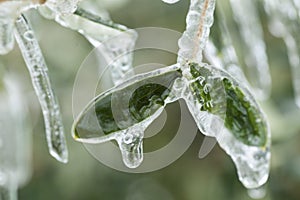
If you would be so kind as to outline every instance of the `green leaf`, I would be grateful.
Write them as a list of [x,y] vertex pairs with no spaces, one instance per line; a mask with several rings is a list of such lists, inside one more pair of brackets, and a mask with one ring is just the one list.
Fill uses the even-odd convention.
[[165,101],[176,78],[181,77],[181,74],[177,67],[173,66],[161,69],[144,74],[136,76],[122,84],[113,88],[105,93],[101,94],[89,103],[88,105],[80,115],[74,126],[73,131],[75,138],[92,138],[110,134],[119,131],[124,130],[142,121],[146,120],[150,117],[163,106],[165,105]]
[[[250,92],[246,89],[241,87],[231,76],[226,73],[222,71],[212,67],[212,71],[205,67],[202,67],[195,63],[190,63],[190,70],[193,77],[196,81],[191,83],[190,86],[199,103],[203,105],[200,110],[209,112],[216,115],[219,108],[218,104],[214,104],[215,100],[211,97],[211,93],[204,93],[204,88],[206,81],[209,76],[213,77],[212,82],[222,82],[225,91],[226,105],[225,126],[237,139],[241,141],[245,144],[252,146],[264,146],[267,141],[267,123],[263,115],[259,106],[255,101]],[[211,100],[213,101],[212,107],[208,106],[204,106]],[[217,71],[219,75],[214,76],[213,71]],[[205,78],[202,80],[198,80],[200,76]]]

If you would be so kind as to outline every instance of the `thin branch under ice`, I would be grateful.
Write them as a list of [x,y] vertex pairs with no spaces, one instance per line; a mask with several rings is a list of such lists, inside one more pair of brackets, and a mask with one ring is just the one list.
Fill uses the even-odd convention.
[[213,17],[215,6],[215,0],[191,0],[190,7],[186,19],[186,30],[181,37],[178,42],[179,47],[178,58],[178,63],[185,65],[187,61],[200,63],[202,60],[202,52],[207,42],[210,31],[210,27],[212,26],[213,22]]
[[231,5],[235,20],[239,26],[241,35],[245,46],[245,56],[244,54],[245,63],[248,68],[249,79],[255,93],[260,99],[265,99],[269,97],[271,90],[271,78],[269,70],[268,60],[266,50],[266,46],[264,41],[262,27],[253,0],[243,0],[243,3],[239,0],[230,0]]
[[66,143],[64,133],[60,110],[58,105],[57,100],[52,90],[50,82],[48,75],[48,70],[41,51],[33,32],[24,16],[20,16],[16,21],[16,27],[15,36],[18,43],[31,77],[33,86],[39,100],[42,110],[44,118],[46,135],[49,150],[51,155],[59,161],[65,163],[68,161],[68,155]]

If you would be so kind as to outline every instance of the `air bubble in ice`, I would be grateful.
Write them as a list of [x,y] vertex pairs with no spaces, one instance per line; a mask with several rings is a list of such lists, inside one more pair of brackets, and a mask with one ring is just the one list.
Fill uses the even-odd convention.
[[34,39],[34,34],[32,30],[28,30],[30,31],[26,31],[24,34],[24,38],[29,41],[33,41]]

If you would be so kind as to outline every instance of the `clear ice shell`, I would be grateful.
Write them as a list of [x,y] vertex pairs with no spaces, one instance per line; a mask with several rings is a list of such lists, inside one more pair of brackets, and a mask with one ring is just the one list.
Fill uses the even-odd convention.
[[[86,107],[78,116],[73,125],[72,130],[72,134],[74,139],[80,142],[95,144],[106,142],[112,140],[116,140],[118,144],[122,154],[124,164],[130,168],[136,168],[141,164],[143,157],[143,153],[142,140],[146,129],[160,114],[163,110],[165,103],[173,101],[164,94],[168,92],[172,86],[173,82],[179,77],[178,66],[174,65],[166,68],[160,69],[144,74],[138,75],[111,89],[101,94],[91,101]],[[162,86],[157,88],[164,91],[157,91],[152,88],[156,86]],[[142,102],[146,100],[140,107],[135,104],[138,102]],[[151,97],[148,98],[149,93]]]
[[46,135],[49,151],[51,155],[59,161],[65,163],[68,161],[68,153],[64,133],[60,110],[57,101],[56,97],[53,92],[48,75],[48,69],[44,60],[41,50],[35,37],[33,32],[29,26],[25,18],[22,16],[16,20],[16,26],[15,37],[17,41],[23,56],[31,77],[33,86],[36,93],[41,106],[44,118]]
[[193,62],[201,63],[202,59],[202,51],[203,51],[208,39],[210,31],[210,27],[212,26],[214,18],[213,17],[215,6],[215,0],[191,0],[190,7],[186,19],[186,29],[182,36],[178,41],[179,49],[177,62],[183,65],[188,61]]
[[[267,143],[263,146],[250,146],[237,139],[224,125],[224,119],[226,116],[226,106],[223,101],[226,99],[226,94],[220,90],[223,90],[222,86],[217,83],[215,88],[219,88],[216,92],[215,96],[219,101],[216,103],[211,104],[213,105],[220,106],[225,108],[219,110],[217,115],[204,111],[200,111],[203,105],[199,103],[193,94],[188,88],[192,80],[185,80],[185,89],[182,91],[187,91],[180,97],[185,100],[192,115],[193,116],[198,127],[203,134],[208,136],[215,137],[221,147],[231,158],[236,166],[239,179],[246,188],[256,188],[264,184],[268,179],[270,160],[270,129],[265,116],[249,91],[235,80],[230,75],[223,71],[212,66],[202,65],[212,72],[213,76],[222,78],[225,77],[232,81],[233,84],[241,88],[249,102],[257,108],[266,124],[267,132]],[[204,80],[204,77],[199,79]]]

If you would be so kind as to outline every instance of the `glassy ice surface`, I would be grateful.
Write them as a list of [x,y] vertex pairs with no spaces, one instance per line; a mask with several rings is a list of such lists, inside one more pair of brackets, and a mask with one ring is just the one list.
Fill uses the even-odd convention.
[[249,91],[232,77],[224,71],[202,63],[202,51],[207,43],[210,27],[213,22],[213,14],[215,1],[205,0],[193,0],[187,18],[187,28],[179,42],[179,51],[178,64],[136,76],[113,88],[101,94],[91,101],[78,117],[73,126],[73,137],[78,141],[95,144],[112,140],[116,140],[120,148],[125,165],[132,168],[136,167],[142,162],[142,140],[144,131],[162,111],[166,104],[176,101],[181,98],[185,100],[192,115],[202,133],[208,136],[215,137],[221,147],[232,159],[237,169],[240,181],[248,188],[257,188],[267,181],[269,170],[270,148],[270,130],[263,113]]
[[[204,65],[198,69],[202,76],[197,77],[196,80],[191,79],[184,81],[186,85],[184,92],[181,98],[184,98],[197,125],[203,134],[216,138],[220,146],[232,159],[237,169],[239,178],[245,187],[250,188],[257,188],[267,181],[269,171],[270,153],[270,131],[265,117],[261,110],[248,90],[237,82],[225,72],[211,66]],[[256,122],[250,122],[254,129],[247,133],[239,132],[245,129],[252,128],[247,125],[247,121],[243,122],[239,120],[245,117],[251,117],[251,112],[255,112]],[[242,114],[234,117],[230,115],[232,108],[231,101],[235,101],[238,106],[237,112],[246,112],[246,115]],[[242,100],[234,99],[229,96],[236,92],[237,97],[243,92]],[[250,106],[248,111],[244,110],[241,101],[245,101],[245,105]],[[207,91],[205,96],[205,85],[209,84],[211,89]],[[233,85],[229,87],[224,81],[226,79]],[[197,97],[197,93],[200,93],[203,92],[201,98]],[[241,88],[235,91],[231,89],[235,87],[235,88]],[[244,134],[249,134],[245,139],[243,136]],[[193,85],[195,80],[199,85]],[[256,129],[262,129],[255,133]],[[209,76],[208,71],[211,73]]]
[[165,104],[173,100],[168,98],[170,90],[174,82],[180,75],[178,66],[172,66],[136,76],[104,93],[101,94],[90,102],[74,123],[72,131],[74,138],[78,141],[88,143],[100,143],[112,140],[116,140],[122,153],[123,161],[126,166],[132,168],[137,167],[142,162],[143,156],[142,139],[146,129],[159,115],[163,110]]
[[93,46],[95,46],[102,56],[105,58],[107,66],[104,67],[109,66],[111,72],[111,76],[112,80],[115,85],[121,83],[126,73],[130,73],[132,66],[133,53],[132,52],[134,48],[135,42],[137,38],[137,33],[133,30],[131,30],[126,27],[122,25],[116,24],[109,20],[96,15],[85,10],[80,8],[77,9],[74,14],[66,15],[56,15],[52,13],[47,7],[41,7],[40,12],[45,16],[49,18],[53,18],[61,25],[66,27],[77,31],[86,37]]
[[202,52],[207,42],[209,36],[210,28],[213,23],[213,15],[215,7],[215,0],[191,0],[190,7],[186,19],[186,29],[182,36],[178,41],[179,49],[177,62],[183,65],[188,61],[191,62],[196,62],[200,63],[202,60]]
[[31,174],[30,164],[31,158],[31,136],[29,133],[28,125],[26,119],[26,111],[24,105],[24,100],[21,95],[16,79],[7,73],[0,78],[2,78],[4,89],[0,93],[0,125],[1,129],[0,136],[0,200],[17,200],[17,188],[24,185],[29,179]]
[[271,89],[271,79],[269,69],[268,60],[266,52],[266,46],[264,41],[262,28],[257,11],[255,7],[255,2],[252,0],[246,0],[242,3],[238,0],[230,0],[231,5],[235,20],[238,24],[241,36],[242,36],[245,47],[245,53],[243,56],[246,64],[248,68],[249,79],[253,89],[258,98],[265,99],[269,97]]
[[166,3],[173,4],[179,2],[181,0],[161,0]]
[[269,30],[274,36],[283,38],[287,48],[287,52],[292,72],[293,84],[296,105],[300,108],[300,58],[299,60],[300,52],[300,46],[299,33],[300,29],[299,16],[299,2],[295,0],[289,0],[282,2],[277,0],[271,1],[273,0],[264,1],[265,5],[265,9],[269,17]]
[[29,71],[32,81],[33,86],[39,100],[42,110],[44,118],[46,135],[49,150],[51,155],[59,161],[66,163],[68,160],[68,155],[64,133],[60,110],[58,105],[57,100],[53,92],[51,87],[50,82],[48,75],[48,70],[41,51],[33,32],[29,26],[25,18],[22,16],[16,20],[16,27],[15,36]]

